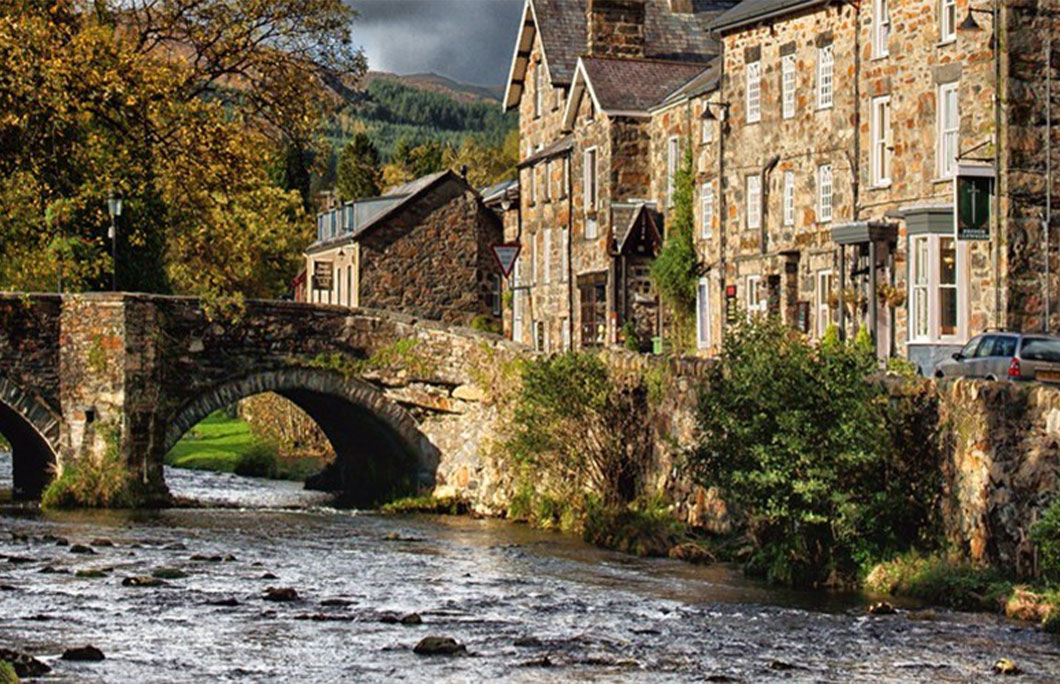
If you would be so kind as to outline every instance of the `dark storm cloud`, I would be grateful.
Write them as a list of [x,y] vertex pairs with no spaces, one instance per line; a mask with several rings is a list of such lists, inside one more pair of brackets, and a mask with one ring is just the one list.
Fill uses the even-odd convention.
[[363,46],[372,70],[395,72],[400,74],[434,72],[467,83],[494,86],[503,84],[506,78],[524,0],[351,0],[351,4],[361,14],[353,27],[354,42]]

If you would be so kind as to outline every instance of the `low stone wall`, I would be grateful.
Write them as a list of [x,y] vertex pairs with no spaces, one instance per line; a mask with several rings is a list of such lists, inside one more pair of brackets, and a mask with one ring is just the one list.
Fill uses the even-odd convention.
[[972,381],[962,379],[943,383],[938,389],[944,476],[943,519],[948,539],[959,542],[963,551],[974,562],[1002,567],[1024,576],[1036,575],[1036,560],[1028,534],[1041,512],[1060,491],[1060,388],[1003,382]]

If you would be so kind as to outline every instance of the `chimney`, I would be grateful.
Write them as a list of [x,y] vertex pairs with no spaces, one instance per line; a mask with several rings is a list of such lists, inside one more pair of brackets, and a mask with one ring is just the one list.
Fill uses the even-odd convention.
[[669,8],[671,13],[689,14],[694,12],[693,4],[693,0],[669,0]]
[[588,0],[586,13],[588,28],[588,52],[590,56],[642,58],[645,56],[645,21],[646,3],[650,0]]

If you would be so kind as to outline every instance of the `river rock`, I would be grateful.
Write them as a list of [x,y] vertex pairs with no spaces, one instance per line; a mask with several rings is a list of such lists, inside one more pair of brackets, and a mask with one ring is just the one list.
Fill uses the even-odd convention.
[[188,573],[178,568],[166,567],[160,567],[152,570],[152,577],[160,579],[179,579],[188,577]]
[[167,544],[162,547],[163,550],[172,551],[181,551],[186,550],[186,545],[180,542],[176,542]]
[[222,561],[225,562],[235,562],[237,559],[233,554],[229,553],[227,553],[222,557]]
[[354,601],[340,598],[331,598],[320,601],[320,605],[326,607],[346,607],[354,604]]
[[466,647],[451,637],[441,636],[427,636],[419,641],[412,651],[419,655],[453,655],[466,653]]
[[260,577],[260,579],[267,580],[273,580],[280,579],[276,575],[270,572],[264,572]]
[[39,677],[44,675],[51,671],[51,667],[27,654],[4,648],[0,648],[0,660],[5,661],[10,663],[19,677]]
[[91,579],[98,578],[102,578],[107,576],[106,572],[103,570],[95,568],[89,568],[87,569],[80,569],[75,572],[75,576],[81,578],[87,578]]
[[539,638],[532,636],[524,636],[515,639],[513,642],[513,646],[521,648],[539,648],[543,646],[543,644]]
[[1000,658],[993,664],[993,671],[998,674],[1007,675],[1017,675],[1021,673],[1021,670],[1014,662],[1007,658]]
[[100,547],[111,547],[116,546],[112,540],[105,538],[94,538],[91,543],[93,546]]
[[123,579],[121,585],[127,587],[158,587],[166,584],[164,581],[158,578],[149,576],[130,576]]
[[95,662],[104,660],[105,656],[101,650],[91,645],[85,645],[85,646],[66,649],[61,656],[63,660]]
[[671,547],[667,554],[671,558],[697,564],[709,564],[715,562],[715,558],[709,549],[702,545],[694,542],[687,542]]
[[870,605],[868,608],[868,612],[873,615],[894,615],[896,612],[895,608],[887,602],[882,601]]
[[296,590],[290,587],[277,588],[273,587],[267,587],[264,592],[262,598],[267,601],[280,602],[290,602],[299,600],[299,596]]
[[225,607],[235,607],[239,605],[239,601],[237,599],[230,597],[227,598],[207,601],[206,605]]
[[223,558],[219,555],[193,554],[190,558],[191,561],[200,562],[222,562]]
[[79,554],[92,555],[96,554],[95,550],[89,546],[82,544],[72,544],[68,549],[70,553]]
[[69,570],[62,568],[57,568],[51,565],[46,565],[37,572],[44,574],[69,574]]
[[519,667],[552,667],[554,664],[547,654],[540,657],[519,663]]
[[410,613],[403,616],[400,620],[401,624],[408,625],[419,625],[423,623],[422,617],[417,613]]

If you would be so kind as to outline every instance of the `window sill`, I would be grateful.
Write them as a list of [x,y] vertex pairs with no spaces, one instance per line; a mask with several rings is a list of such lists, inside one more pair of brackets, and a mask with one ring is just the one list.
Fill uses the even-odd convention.
[[892,182],[891,178],[886,180],[877,182],[870,185],[868,189],[871,191],[875,191],[886,190],[892,187]]
[[938,49],[946,47],[955,44],[957,40],[955,35],[954,37],[946,39],[936,43],[936,48]]
[[832,110],[834,107],[834,102],[833,104],[821,106],[820,105],[815,108],[815,112],[824,112]]
[[936,177],[931,180],[931,183],[936,184],[947,183],[951,183],[954,177],[952,176],[944,176]]
[[890,56],[889,52],[878,54],[871,57],[870,60],[872,62],[876,62],[880,61],[885,60]]

